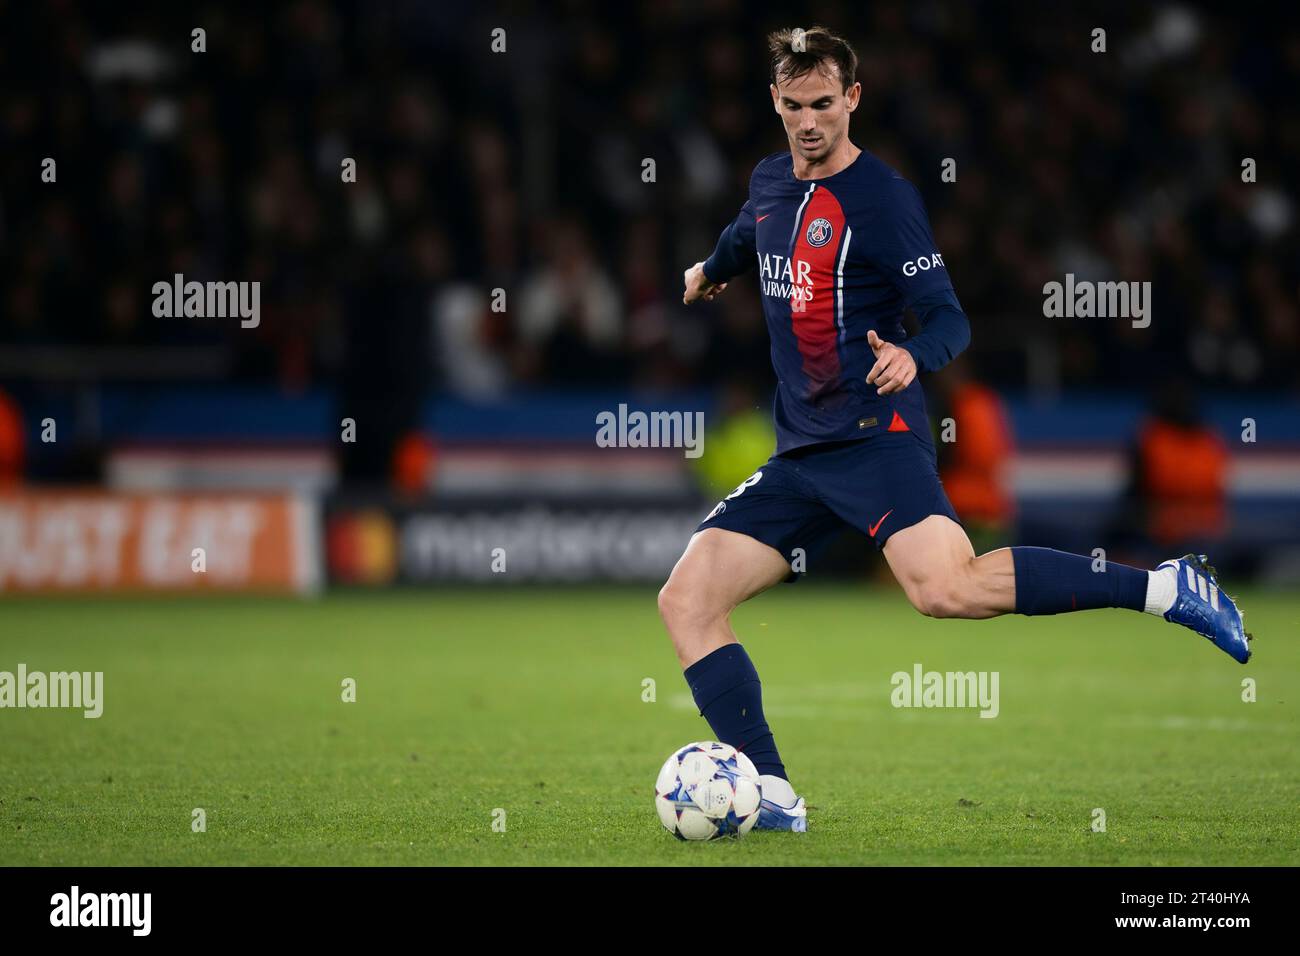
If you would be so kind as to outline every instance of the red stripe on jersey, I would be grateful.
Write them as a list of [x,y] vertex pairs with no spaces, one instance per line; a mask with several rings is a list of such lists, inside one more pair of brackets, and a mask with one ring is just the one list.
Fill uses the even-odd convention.
[[909,427],[896,410],[894,411],[892,420],[886,431],[891,432],[903,432],[910,431]]
[[[816,188],[806,207],[791,257],[794,281],[791,302],[792,326],[803,361],[803,369],[809,380],[809,398],[838,385],[841,369],[837,348],[836,299],[835,277],[836,259],[845,233],[845,217],[839,202],[828,189]],[[810,229],[820,219],[830,223],[830,236],[820,245],[814,246],[808,239]]]

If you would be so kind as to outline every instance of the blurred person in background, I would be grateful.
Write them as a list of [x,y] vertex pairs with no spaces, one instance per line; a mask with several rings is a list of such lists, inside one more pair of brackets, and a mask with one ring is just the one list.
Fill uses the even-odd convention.
[[435,439],[430,435],[418,429],[408,432],[399,439],[394,450],[391,474],[391,485],[397,493],[409,499],[418,499],[432,492],[432,484],[437,461],[437,447]]
[[744,378],[733,375],[724,387],[718,413],[721,422],[706,431],[704,446],[708,451],[694,462],[697,472],[708,497],[722,497],[734,489],[752,473],[754,461],[764,459],[777,444],[769,409],[761,401],[753,386]]
[[1228,452],[1222,437],[1202,418],[1195,390],[1183,378],[1168,378],[1155,390],[1148,419],[1142,423],[1130,451],[1129,483],[1117,523],[1123,545],[1145,555],[1180,552],[1221,551],[1226,545]]
[[4,391],[0,389],[0,490],[13,487],[21,482],[24,469],[25,447],[24,429],[21,412],[15,400]]
[[[932,378],[941,441],[937,443],[940,479],[950,501],[961,518],[977,554],[1009,544],[1015,513],[1008,472],[1015,449],[1013,432],[1004,402],[994,390],[973,378],[970,358],[965,353]],[[956,425],[952,441],[942,440],[948,417]]]
[[623,316],[619,290],[594,253],[586,230],[572,218],[560,218],[538,233],[538,245],[545,257],[544,265],[527,277],[520,292],[519,335],[521,348],[516,355],[525,378],[541,378],[568,383],[589,383],[622,379]]

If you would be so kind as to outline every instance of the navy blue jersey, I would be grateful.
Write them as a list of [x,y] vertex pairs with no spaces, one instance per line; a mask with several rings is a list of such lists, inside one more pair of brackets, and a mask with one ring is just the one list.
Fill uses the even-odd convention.
[[703,267],[712,282],[725,282],[756,264],[763,308],[771,340],[771,355],[778,383],[774,405],[778,454],[804,445],[868,437],[881,431],[912,429],[929,439],[929,428],[919,376],[901,391],[880,397],[865,380],[876,359],[866,337],[873,328],[882,339],[899,345],[907,339],[902,323],[904,309],[923,299],[931,303],[941,296],[959,310],[944,262],[932,236],[923,202],[915,186],[866,150],[841,172],[822,179],[800,180],[793,175],[793,158],[788,151],[768,156],[756,166],[751,177],[749,198]]

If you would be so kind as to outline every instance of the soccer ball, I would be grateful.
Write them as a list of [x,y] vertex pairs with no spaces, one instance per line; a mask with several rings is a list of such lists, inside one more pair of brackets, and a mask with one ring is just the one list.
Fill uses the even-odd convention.
[[728,835],[744,836],[758,820],[761,795],[759,775],[751,759],[731,746],[715,742],[696,742],[679,749],[664,763],[656,782],[655,806],[664,827],[683,840],[709,840]]

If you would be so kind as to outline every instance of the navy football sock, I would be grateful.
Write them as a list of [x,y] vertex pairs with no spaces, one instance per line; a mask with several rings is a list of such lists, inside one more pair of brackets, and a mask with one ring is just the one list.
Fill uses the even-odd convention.
[[786,779],[786,773],[763,712],[759,676],[744,648],[737,642],[719,648],[686,669],[684,675],[701,715],[705,717],[718,741],[736,747],[752,760],[760,774],[772,774]]
[[1116,607],[1144,611],[1149,577],[1148,571],[1110,562],[1104,564],[1105,571],[1093,571],[1094,558],[1040,547],[1012,547],[1016,591],[1015,612],[1027,615],[1043,615],[1095,608]]

